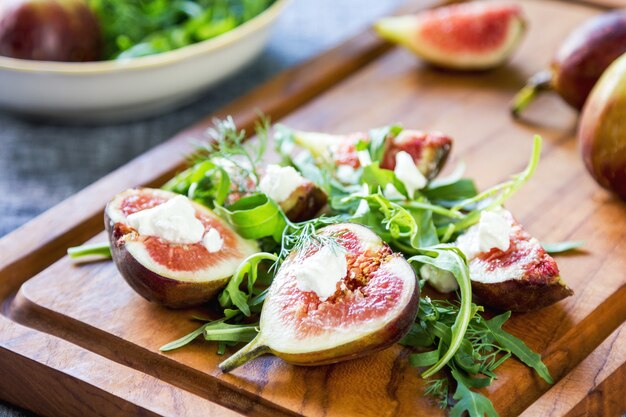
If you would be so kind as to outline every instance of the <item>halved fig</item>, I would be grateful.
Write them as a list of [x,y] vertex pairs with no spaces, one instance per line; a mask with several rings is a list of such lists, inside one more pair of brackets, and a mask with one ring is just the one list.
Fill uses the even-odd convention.
[[447,6],[425,11],[416,15],[389,17],[379,20],[375,25],[375,29],[382,38],[404,46],[428,62],[441,67],[464,70],[482,70],[499,66],[508,58],[515,49],[525,32],[525,22],[519,6],[503,2],[481,1]]
[[419,298],[419,287],[413,269],[400,254],[394,254],[386,243],[365,226],[347,223],[328,226],[319,231],[320,240],[291,253],[276,274],[264,304],[260,320],[260,331],[255,339],[220,365],[223,372],[228,372],[265,353],[271,353],[292,364],[308,366],[327,364],[352,359],[381,350],[395,343],[407,333],[416,317]]
[[[277,165],[268,165],[258,170],[260,174],[260,189],[276,201],[291,222],[301,222],[312,218],[327,204],[327,195],[319,186],[304,177],[292,167],[281,167]],[[229,195],[226,201],[227,206],[233,204],[240,199],[255,192],[256,188],[254,180],[248,172],[230,161],[220,158],[215,161],[220,164],[228,174],[231,182]]]
[[538,240],[532,237],[512,215],[508,210],[500,209],[496,212],[508,226],[508,245],[504,245],[505,251],[495,246],[488,250],[480,250],[480,240],[486,239],[480,236],[483,232],[480,223],[473,226],[457,239],[457,245],[465,254],[468,260],[473,293],[483,304],[502,310],[529,311],[538,309],[548,306],[573,294],[560,276],[559,269],[555,261],[543,248]]
[[262,171],[261,177],[259,185],[259,189],[277,202],[290,221],[297,222],[308,220],[314,217],[327,203],[327,195],[320,187],[311,181],[305,178],[296,170],[290,166],[280,166],[271,164],[265,167]]
[[[402,151],[406,152],[412,157],[414,162],[422,174],[428,179],[436,177],[445,164],[452,146],[452,139],[439,132],[424,132],[417,130],[405,129],[396,135],[389,134],[385,140],[383,155],[380,165],[383,168],[393,170],[396,164],[396,154]],[[337,167],[347,166],[351,168],[357,168],[361,166],[356,149],[356,145],[359,141],[366,142],[370,140],[366,133],[355,133],[344,135],[339,135],[311,132],[295,131],[295,137],[297,143],[311,152],[315,158],[327,158],[334,162]]]
[[[241,238],[209,209],[175,193],[156,189],[142,188],[128,190],[115,196],[107,205],[105,211],[105,226],[109,235],[112,257],[122,276],[135,291],[147,300],[159,303],[168,307],[179,308],[202,304],[210,300],[227,282],[241,262],[250,255],[258,251],[256,243]],[[171,238],[165,238],[150,234],[143,234],[133,226],[138,213],[151,214],[146,210],[152,210],[174,199],[185,199],[191,208],[191,216],[195,226],[200,226],[197,242],[178,243]],[[177,213],[173,207],[171,213],[162,214],[156,221],[164,231],[177,235],[182,213]]]

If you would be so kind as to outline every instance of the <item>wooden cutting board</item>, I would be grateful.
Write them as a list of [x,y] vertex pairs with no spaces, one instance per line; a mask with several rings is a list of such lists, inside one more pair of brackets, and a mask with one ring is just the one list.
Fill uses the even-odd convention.
[[[584,170],[575,141],[577,115],[554,96],[541,97],[525,114],[523,122],[514,122],[508,114],[508,101],[529,75],[546,67],[555,48],[572,28],[601,10],[563,1],[520,1],[529,21],[529,33],[509,64],[495,71],[465,74],[434,70],[403,50],[392,48],[367,32],[304,65],[283,74],[221,111],[219,115],[232,114],[242,127],[251,128],[257,108],[293,128],[343,133],[399,122],[410,128],[444,131],[456,139],[449,168],[463,160],[481,188],[500,182],[526,165],[534,132],[545,137],[541,163],[535,177],[507,205],[529,231],[544,242],[585,239],[585,253],[557,258],[562,274],[576,295],[558,304],[534,313],[514,315],[505,327],[540,352],[558,384],[552,389],[521,364],[511,359],[500,368],[498,381],[486,391],[502,416],[514,416],[529,407],[525,415],[562,415],[577,408],[553,408],[555,391],[585,397],[568,379],[573,375],[591,380],[588,391],[600,387],[620,387],[626,370],[623,344],[606,346],[607,341],[624,339],[619,327],[626,319],[626,205],[597,186]],[[417,370],[407,365],[409,350],[396,346],[369,357],[331,366],[304,368],[290,366],[273,357],[263,357],[225,376],[215,366],[223,359],[215,354],[215,345],[198,341],[173,353],[161,354],[157,348],[199,326],[189,319],[195,311],[170,311],[144,301],[125,284],[111,262],[75,266],[63,255],[67,247],[89,240],[102,241],[102,209],[109,197],[133,185],[160,185],[183,163],[183,155],[191,150],[189,139],[201,139],[209,118],[151,151],[0,240],[0,298],[4,303],[0,319],[0,398],[48,415],[138,415],[224,415],[397,416],[442,414],[422,396],[424,384]],[[597,414],[626,408],[623,391],[601,390],[612,407],[597,407]],[[600,359],[609,353],[615,361],[608,372]],[[601,380],[592,378],[604,368]],[[435,3],[417,2],[420,8]]]

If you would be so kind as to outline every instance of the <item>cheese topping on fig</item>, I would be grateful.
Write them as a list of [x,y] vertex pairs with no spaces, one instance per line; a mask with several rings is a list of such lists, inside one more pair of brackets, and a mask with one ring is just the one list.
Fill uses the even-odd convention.
[[405,199],[405,196],[401,194],[393,184],[390,183],[385,186],[385,188],[383,192],[385,196],[389,199]]
[[415,191],[422,189],[427,185],[427,180],[417,167],[411,155],[405,151],[401,151],[396,154],[396,165],[394,171],[397,178],[405,185],[410,197],[414,196]]
[[349,165],[338,165],[336,172],[337,179],[343,183],[357,183],[358,179],[355,168]]
[[140,235],[157,237],[165,241],[176,244],[191,244],[202,243],[211,254],[222,249],[224,242],[223,238],[216,229],[210,228],[205,232],[205,226],[196,216],[196,210],[190,200],[186,196],[178,195],[163,203],[154,207],[136,212],[127,217],[128,224],[137,231]]
[[428,281],[428,283],[438,291],[442,293],[447,293],[455,291],[459,288],[458,283],[452,273],[448,271],[440,269],[428,264],[424,264],[420,269],[420,276],[424,279]]
[[183,244],[190,244],[197,243],[201,241],[205,231],[204,225],[196,216],[196,211],[190,200],[186,197],[180,195],[172,198],[164,203],[148,209],[142,210],[132,214],[127,217],[128,224],[135,229],[140,235],[155,236],[172,243]]
[[496,248],[504,252],[508,250],[510,246],[510,237],[512,228],[511,221],[505,215],[506,212],[502,208],[492,211],[482,211],[479,223],[471,228],[465,233],[458,238],[456,244],[466,256],[470,260],[480,253],[486,253]]
[[502,251],[507,251],[510,246],[511,222],[500,213],[495,211],[482,211],[478,227],[478,244],[480,252],[487,252],[494,248],[496,248]]
[[337,289],[337,285],[347,274],[347,260],[344,252],[339,248],[332,248],[329,246],[324,246],[314,254],[305,259],[302,263],[298,265],[296,273],[296,285],[298,289],[304,292],[313,291],[321,301],[325,301],[335,293]]
[[224,244],[224,240],[217,230],[214,228],[210,228],[205,234],[202,240],[203,245],[205,246],[209,253],[213,253],[217,252],[222,249]]
[[297,188],[305,183],[305,179],[291,166],[284,167],[272,164],[267,166],[266,171],[261,180],[259,186],[260,190],[268,196],[278,203],[285,201]]

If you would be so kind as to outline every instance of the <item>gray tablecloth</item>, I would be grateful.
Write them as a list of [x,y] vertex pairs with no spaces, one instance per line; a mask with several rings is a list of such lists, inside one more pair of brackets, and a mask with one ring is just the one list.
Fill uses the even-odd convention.
[[[377,16],[384,14],[399,4],[401,0],[294,0],[274,29],[272,39],[261,57],[245,69],[206,93],[200,100],[176,111],[159,117],[124,124],[101,126],[65,126],[48,123],[26,121],[0,111],[0,217],[0,236],[4,235],[59,202],[150,148],[164,141],[177,132],[259,84],[281,70],[323,51],[365,27]],[[21,411],[0,402],[0,417],[26,415]]]

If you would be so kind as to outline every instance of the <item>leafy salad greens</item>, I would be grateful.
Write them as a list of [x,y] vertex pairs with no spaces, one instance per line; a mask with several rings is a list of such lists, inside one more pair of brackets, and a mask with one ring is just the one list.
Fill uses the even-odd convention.
[[165,52],[215,37],[231,30],[258,15],[270,6],[275,0],[88,0],[88,4],[98,18],[103,35],[105,59],[124,59],[145,56]]
[[[264,251],[251,256],[242,263],[218,299],[223,315],[218,320],[200,319],[207,322],[193,332],[162,347],[162,352],[180,348],[198,337],[218,342],[218,353],[223,354],[228,346],[252,340],[257,332],[259,314],[272,277],[288,253],[305,243],[316,242],[325,244],[315,230],[326,225],[342,222],[355,222],[368,226],[394,249],[403,253],[417,271],[424,264],[452,273],[459,285],[458,300],[453,302],[421,298],[417,317],[410,332],[400,342],[416,351],[409,358],[413,366],[425,369],[421,375],[428,380],[425,394],[435,398],[442,408],[451,407],[450,414],[457,417],[468,411],[470,416],[497,415],[490,400],[472,389],[487,387],[496,377],[496,369],[512,355],[535,370],[545,381],[552,383],[552,379],[540,356],[519,339],[501,329],[511,312],[488,319],[482,316],[483,308],[473,303],[468,265],[464,254],[452,242],[460,234],[479,221],[481,212],[500,206],[530,179],[539,161],[542,138],[535,136],[531,157],[526,169],[502,183],[479,193],[472,180],[462,177],[462,171],[457,171],[448,177],[432,181],[423,189],[410,194],[394,172],[380,167],[385,137],[402,132],[402,126],[391,126],[370,132],[368,142],[357,143],[357,150],[368,153],[369,163],[356,170],[351,181],[339,181],[334,165],[305,150],[294,156],[297,142],[294,132],[283,126],[276,126],[274,138],[276,149],[286,165],[291,165],[305,177],[325,190],[329,198],[328,214],[303,222],[294,223],[289,220],[276,202],[258,190],[259,177],[256,169],[267,148],[269,123],[257,125],[257,146],[243,146],[244,133],[238,131],[231,119],[217,122],[210,135],[213,140],[210,145],[202,145],[192,159],[192,166],[168,182],[163,188],[183,194],[212,208],[244,238],[259,240]],[[234,169],[225,169],[216,157],[230,161],[250,180],[253,190],[230,205],[227,201]],[[401,195],[389,195],[385,190],[390,183]],[[554,248],[564,250],[576,245],[569,244]]]

